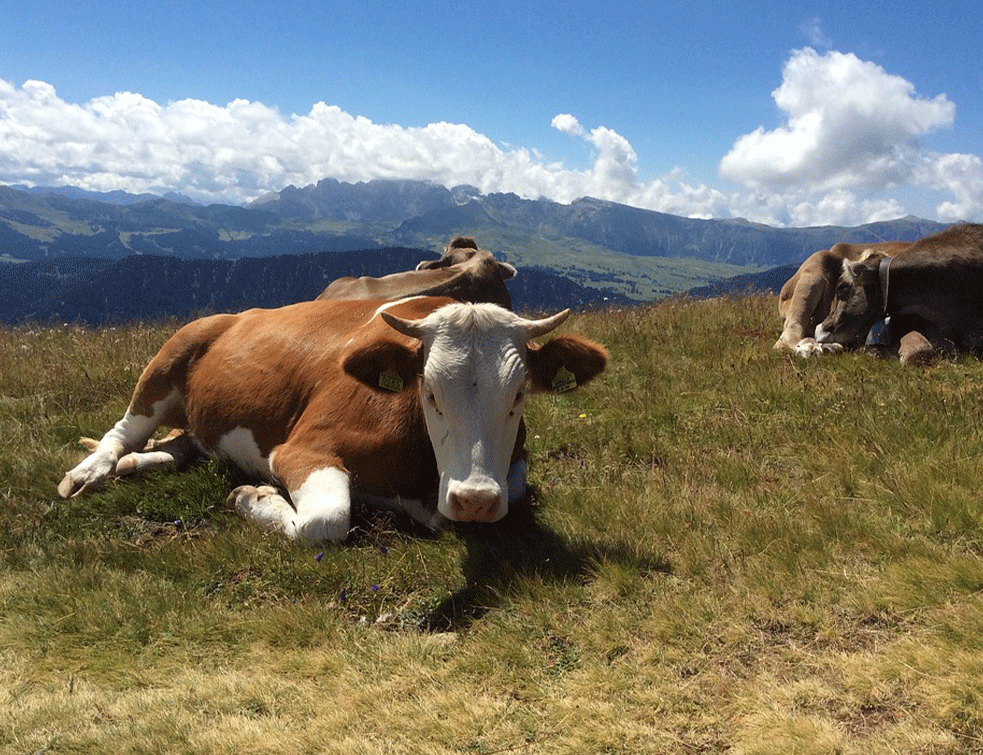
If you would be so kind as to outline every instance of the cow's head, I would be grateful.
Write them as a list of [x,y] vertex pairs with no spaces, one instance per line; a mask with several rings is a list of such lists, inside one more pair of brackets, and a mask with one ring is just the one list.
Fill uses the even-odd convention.
[[438,511],[452,521],[495,522],[507,514],[509,498],[508,476],[527,394],[531,390],[565,390],[588,381],[604,369],[607,354],[602,347],[574,336],[560,336],[539,347],[528,342],[555,329],[569,316],[569,309],[540,320],[528,320],[494,304],[454,304],[443,306],[420,320],[406,320],[384,311],[382,316],[393,329],[419,340],[422,353],[421,401],[440,476]]
[[484,271],[485,276],[491,278],[488,273],[495,267],[502,281],[509,280],[515,277],[517,273],[516,268],[506,262],[497,261],[491,252],[479,249],[477,243],[473,238],[460,236],[453,239],[445,248],[443,255],[435,260],[424,260],[418,263],[415,269],[418,271],[445,268],[464,265],[470,263],[476,271]]
[[861,346],[872,326],[884,316],[884,297],[879,267],[885,255],[868,250],[857,261],[843,260],[842,273],[837,283],[829,314],[816,330],[816,340],[821,343],[838,344],[848,347]]

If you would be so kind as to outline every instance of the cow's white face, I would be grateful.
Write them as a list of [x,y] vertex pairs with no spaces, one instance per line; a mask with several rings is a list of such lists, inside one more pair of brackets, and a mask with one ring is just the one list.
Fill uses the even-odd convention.
[[424,355],[421,396],[425,419],[440,474],[438,511],[452,521],[496,522],[507,514],[509,497],[507,478],[527,392],[527,340],[555,329],[568,316],[568,310],[540,321],[526,320],[498,306],[487,304],[453,304],[440,308],[421,320],[408,321],[383,312],[383,317],[393,328],[423,341]]

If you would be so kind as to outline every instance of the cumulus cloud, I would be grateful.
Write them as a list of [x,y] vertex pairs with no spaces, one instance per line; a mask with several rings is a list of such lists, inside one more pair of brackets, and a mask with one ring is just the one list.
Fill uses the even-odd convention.
[[375,122],[319,101],[305,114],[287,116],[261,103],[237,99],[223,107],[191,98],[161,105],[137,93],[122,92],[78,104],[64,101],[47,82],[27,81],[20,88],[0,79],[0,183],[77,186],[94,191],[181,192],[203,202],[242,203],[289,185],[305,186],[329,176],[346,182],[379,179],[421,179],[448,186],[472,184],[484,192],[513,192],[524,197],[568,202],[587,196],[688,217],[742,217],[774,225],[857,224],[906,214],[902,204],[884,194],[887,188],[912,185],[945,195],[936,212],[940,219],[983,218],[983,166],[976,155],[935,155],[919,148],[918,137],[952,123],[955,107],[942,95],[932,99],[918,98],[909,83],[853,56],[804,50],[793,53],[784,70],[784,82],[773,95],[789,122],[769,132],[761,128],[738,139],[720,164],[721,175],[747,187],[730,193],[688,181],[682,168],[654,180],[640,180],[638,154],[626,138],[607,126],[584,127],[573,114],[561,113],[552,118],[552,128],[582,143],[592,156],[588,167],[578,171],[548,160],[535,149],[499,145],[467,125],[441,122],[413,128]]
[[579,121],[573,115],[567,114],[558,114],[551,122],[552,127],[562,132],[575,136],[584,136],[584,130]]
[[[794,51],[784,68],[782,85],[771,94],[787,122],[770,131],[761,127],[737,140],[718,166],[722,176],[761,191],[780,193],[807,191],[818,196],[818,201],[801,205],[831,211],[838,205],[846,209],[856,201],[856,193],[867,195],[901,186],[919,187],[952,193],[956,200],[937,207],[941,219],[979,215],[983,207],[979,189],[982,174],[979,157],[968,155],[942,155],[923,149],[918,140],[935,130],[952,125],[956,108],[943,93],[933,98],[919,97],[910,82],[854,55],[835,52],[820,54],[811,48]],[[873,200],[869,205],[874,216],[895,210],[890,200]],[[797,205],[789,205],[790,213],[795,216]]]
[[704,217],[722,209],[721,197],[704,187],[690,187],[672,178],[643,185],[638,179],[638,157],[628,140],[603,125],[588,131],[571,114],[558,114],[551,123],[557,130],[582,140],[593,149],[593,163],[587,170],[569,170],[526,148],[503,148],[466,125],[441,122],[417,128],[378,124],[319,101],[306,115],[285,116],[264,104],[237,99],[223,107],[197,100],[180,100],[163,106],[133,92],[118,93],[80,105],[63,101],[49,83],[28,80],[20,89],[0,79],[0,182],[40,185],[71,185],[98,191],[121,189],[133,192],[182,192],[202,201],[244,202],[291,184],[302,186],[330,177],[345,181],[380,179],[422,179],[449,186],[472,183],[484,192],[513,192],[529,198],[547,197],[563,203],[586,196]]

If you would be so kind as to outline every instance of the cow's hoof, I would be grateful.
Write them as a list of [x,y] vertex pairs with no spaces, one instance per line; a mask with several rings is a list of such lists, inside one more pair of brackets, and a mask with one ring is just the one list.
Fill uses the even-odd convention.
[[820,343],[813,338],[805,338],[798,342],[795,347],[795,353],[802,357],[807,358],[815,356],[840,353],[845,350],[841,344],[829,343]]
[[59,496],[63,498],[72,498],[94,489],[103,483],[114,470],[115,464],[113,460],[105,458],[99,458],[93,455],[87,458],[63,477],[57,488]]
[[244,485],[236,488],[230,493],[227,499],[227,506],[234,509],[241,515],[247,518],[254,518],[254,514],[267,511],[271,508],[279,510],[282,502],[286,503],[275,487],[267,485],[254,486],[250,485]]
[[806,338],[799,341],[794,348],[794,352],[799,356],[806,358],[822,353],[822,347],[812,338]]
[[899,358],[902,364],[911,365],[930,365],[938,358],[939,354],[932,343],[923,335],[916,331],[912,331],[901,337],[899,348]]

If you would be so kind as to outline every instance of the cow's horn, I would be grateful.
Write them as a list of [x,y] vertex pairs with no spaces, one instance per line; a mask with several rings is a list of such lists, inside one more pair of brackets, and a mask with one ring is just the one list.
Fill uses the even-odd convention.
[[547,318],[536,320],[526,320],[527,338],[534,338],[545,334],[555,329],[566,320],[570,313],[570,309],[566,309]]
[[417,320],[408,320],[397,316],[385,311],[380,314],[385,321],[397,331],[413,338],[423,339],[423,330]]

